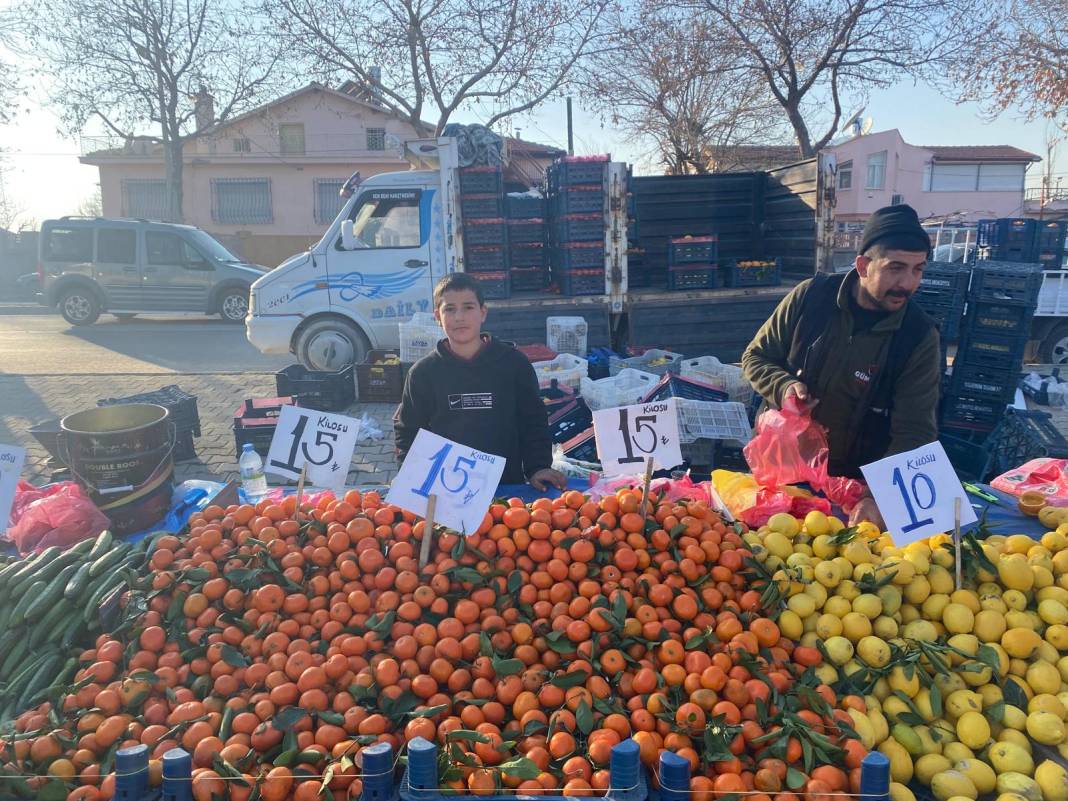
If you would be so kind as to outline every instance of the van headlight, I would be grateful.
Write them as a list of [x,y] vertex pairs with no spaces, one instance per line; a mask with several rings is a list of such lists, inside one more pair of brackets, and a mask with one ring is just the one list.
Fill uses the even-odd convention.
[[249,302],[248,313],[250,316],[255,314],[257,305],[257,296],[258,292],[256,288],[252,286],[249,293]]

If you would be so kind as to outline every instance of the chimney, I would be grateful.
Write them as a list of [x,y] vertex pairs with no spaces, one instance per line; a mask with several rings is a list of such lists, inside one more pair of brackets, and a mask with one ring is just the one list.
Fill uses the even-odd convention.
[[196,125],[197,130],[201,131],[211,127],[215,123],[214,100],[213,96],[209,93],[206,87],[202,83],[197,94],[194,99],[194,106]]

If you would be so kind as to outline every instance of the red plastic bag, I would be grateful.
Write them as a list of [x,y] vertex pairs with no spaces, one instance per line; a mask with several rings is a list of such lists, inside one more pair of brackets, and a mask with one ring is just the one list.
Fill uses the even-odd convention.
[[9,516],[7,528],[9,529],[17,523],[29,505],[38,500],[55,494],[61,490],[65,483],[52,484],[39,488],[24,480],[19,480]]
[[758,492],[754,505],[741,513],[739,518],[751,528],[760,528],[775,514],[784,512],[803,519],[810,511],[817,510],[827,514],[831,514],[831,502],[824,498],[795,496],[784,492],[765,488]]
[[23,554],[55,545],[67,547],[89,538],[98,536],[101,531],[110,525],[110,521],[85,495],[80,486],[71,481],[54,486],[44,497],[36,498],[22,508],[19,518],[7,532],[7,536]]
[[829,447],[825,428],[813,419],[807,410],[803,409],[795,396],[790,396],[785,401],[781,410],[767,410],[757,420],[755,437],[744,447],[744,454],[756,481],[763,486],[772,489],[786,485],[806,483],[815,490],[823,492],[833,503],[849,511],[864,494],[864,485],[857,480],[829,476],[828,467]]

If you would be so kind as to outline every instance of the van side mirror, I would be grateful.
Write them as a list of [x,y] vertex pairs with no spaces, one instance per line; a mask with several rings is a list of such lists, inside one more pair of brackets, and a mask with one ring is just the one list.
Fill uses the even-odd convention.
[[342,236],[341,249],[345,251],[351,251],[360,248],[354,233],[354,222],[349,219],[344,219],[341,225],[341,232]]

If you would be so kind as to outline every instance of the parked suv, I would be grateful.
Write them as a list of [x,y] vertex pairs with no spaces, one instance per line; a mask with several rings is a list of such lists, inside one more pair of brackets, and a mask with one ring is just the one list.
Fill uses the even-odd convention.
[[42,223],[39,249],[40,303],[57,308],[66,320],[73,325],[90,325],[105,311],[124,319],[142,312],[200,312],[220,315],[225,322],[242,323],[247,313],[250,285],[269,268],[244,263],[206,232],[191,226],[139,220],[66,217]]

